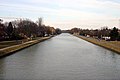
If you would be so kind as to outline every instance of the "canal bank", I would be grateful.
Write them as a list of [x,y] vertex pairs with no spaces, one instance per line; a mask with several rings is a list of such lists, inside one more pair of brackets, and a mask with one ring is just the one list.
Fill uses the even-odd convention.
[[120,44],[119,46],[120,42],[119,42],[113,41],[115,42],[111,41],[113,42],[110,41],[100,40],[92,38],[89,37],[89,38],[83,36],[77,35],[73,35],[75,36],[82,39],[97,45],[105,48],[118,53],[119,55],[120,53]]
[[38,43],[51,38],[54,36],[49,36],[51,37],[42,37],[35,40],[27,41],[29,42],[24,42],[20,44],[11,46],[4,48],[0,49],[0,58],[7,56],[13,53],[23,49],[31,46]]

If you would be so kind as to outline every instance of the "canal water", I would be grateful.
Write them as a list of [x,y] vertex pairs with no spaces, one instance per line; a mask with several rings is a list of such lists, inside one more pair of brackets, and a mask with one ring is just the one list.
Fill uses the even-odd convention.
[[4,58],[0,59],[0,80],[120,80],[120,55],[116,54],[116,53],[103,48],[78,38],[67,33],[63,33],[63,34],[57,36],[45,41],[25,49],[15,53],[15,54],[9,56]]

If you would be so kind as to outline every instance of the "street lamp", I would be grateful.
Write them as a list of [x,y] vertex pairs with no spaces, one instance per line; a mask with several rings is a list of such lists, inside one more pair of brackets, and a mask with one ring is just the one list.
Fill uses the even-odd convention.
[[119,23],[118,27],[120,28],[120,20],[119,18]]

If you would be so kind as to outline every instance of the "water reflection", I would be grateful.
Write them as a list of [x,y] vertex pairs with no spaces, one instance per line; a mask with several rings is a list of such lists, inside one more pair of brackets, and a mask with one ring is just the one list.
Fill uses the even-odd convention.
[[119,77],[120,71],[120,56],[114,52],[108,50],[98,46],[94,45],[93,44],[73,36],[69,34],[62,34],[60,35],[55,37],[44,42],[42,42],[38,44],[23,50],[0,60],[0,79],[16,79],[14,80],[21,79],[31,79],[36,80],[34,79],[45,80],[83,80],[81,79],[89,80],[87,79],[96,80],[100,80],[109,79],[113,80],[116,79],[120,79],[120,75]]

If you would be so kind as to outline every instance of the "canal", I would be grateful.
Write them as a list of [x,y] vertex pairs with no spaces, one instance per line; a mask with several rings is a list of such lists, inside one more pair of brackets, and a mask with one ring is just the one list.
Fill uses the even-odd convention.
[[82,80],[119,80],[120,78],[120,55],[116,54],[116,53],[103,48],[78,38],[69,34],[65,33],[62,34],[45,41],[25,49],[15,53],[16,54],[13,54],[4,58],[0,59],[0,80],[37,80]]

